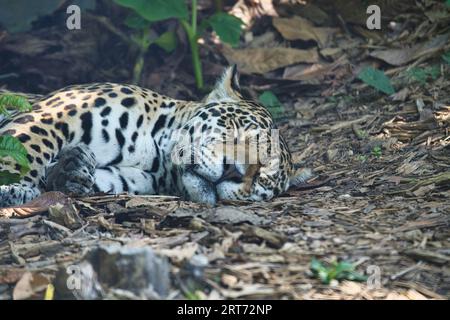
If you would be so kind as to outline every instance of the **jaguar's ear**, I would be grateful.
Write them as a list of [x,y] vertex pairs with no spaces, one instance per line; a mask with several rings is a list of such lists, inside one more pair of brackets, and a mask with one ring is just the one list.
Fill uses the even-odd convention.
[[216,85],[212,92],[206,96],[204,100],[206,103],[217,102],[234,101],[238,101],[242,99],[242,95],[240,94],[239,81],[239,76],[236,65],[226,68],[222,76],[216,84]]

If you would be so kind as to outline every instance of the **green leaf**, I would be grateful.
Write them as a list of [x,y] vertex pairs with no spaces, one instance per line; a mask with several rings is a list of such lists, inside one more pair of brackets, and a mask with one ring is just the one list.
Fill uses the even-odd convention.
[[448,7],[450,7],[450,0],[446,0],[446,2],[445,2]]
[[139,15],[133,13],[126,18],[124,22],[126,26],[132,29],[141,30],[150,27],[151,23],[152,22],[150,22]]
[[168,31],[164,33],[153,42],[165,50],[165,51],[169,53],[176,49],[177,43],[177,38],[174,32],[172,31]]
[[243,23],[241,19],[227,13],[219,12],[207,19],[208,22],[216,33],[222,41],[231,45],[234,46],[238,45],[240,37],[242,31],[242,27]]
[[375,69],[371,67],[366,67],[359,73],[358,78],[362,80],[362,81],[380,91],[389,95],[396,93],[390,82],[390,80],[382,71]]
[[133,9],[136,13],[151,22],[164,20],[170,18],[177,18],[188,19],[188,9],[184,0],[114,0],[114,2],[122,6]]
[[[30,169],[29,165],[29,161],[27,157],[27,151],[18,139],[9,135],[0,136],[0,159],[9,157],[13,159],[20,167],[20,174],[23,175],[27,173]],[[11,177],[6,177],[9,178]]]
[[7,185],[20,182],[21,176],[20,174],[8,172],[9,171],[0,171],[0,185]]
[[315,259],[312,259],[310,266],[311,271],[325,284],[329,284],[333,279],[340,280],[365,281],[367,280],[367,276],[365,276],[354,271],[354,266],[351,262],[342,261],[338,263],[336,262],[330,266],[326,266],[321,262]]
[[31,105],[27,100],[27,99],[21,96],[12,94],[4,94],[0,95],[0,114],[8,115],[8,112],[6,110],[13,108],[23,112],[31,111],[32,110],[32,106]]
[[272,91],[264,91],[258,98],[261,103],[265,106],[275,119],[278,119],[282,117],[284,113],[284,108],[282,104],[277,97]]
[[434,66],[430,67],[422,68],[414,67],[407,71],[407,75],[411,78],[419,82],[423,85],[426,84],[427,80],[431,77],[431,79],[436,80],[440,74],[440,70],[438,66]]

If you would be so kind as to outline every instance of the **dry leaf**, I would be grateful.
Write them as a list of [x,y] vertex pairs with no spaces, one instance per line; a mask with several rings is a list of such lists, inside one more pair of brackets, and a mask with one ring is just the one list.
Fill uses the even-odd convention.
[[319,47],[323,48],[327,45],[329,37],[339,30],[335,28],[328,28],[316,27],[308,20],[297,16],[292,18],[273,18],[272,22],[274,26],[281,34],[286,40],[301,40],[306,41],[313,40],[318,43]]
[[290,48],[259,48],[237,49],[232,49],[228,47],[224,47],[223,53],[229,62],[237,64],[239,70],[243,73],[258,73],[263,74],[277,69],[283,67],[297,63],[318,63],[319,57],[316,49],[303,50]]
[[378,50],[371,52],[370,56],[380,59],[392,65],[396,66],[400,66],[417,59],[427,54],[439,51],[445,47],[448,42],[449,34],[444,34],[436,37],[430,40],[423,43],[417,44],[409,48],[405,48],[407,47],[396,49]]
[[22,277],[17,283],[13,291],[13,300],[22,300],[32,298],[36,298],[36,295],[42,292],[46,289],[48,284],[50,283],[48,279],[44,276],[36,273],[26,272]]
[[34,215],[46,213],[51,205],[53,206],[59,203],[64,205],[69,204],[70,198],[63,193],[56,191],[52,191],[45,193],[31,201],[23,205],[4,208],[0,208],[0,217],[18,217],[22,218],[29,217]]

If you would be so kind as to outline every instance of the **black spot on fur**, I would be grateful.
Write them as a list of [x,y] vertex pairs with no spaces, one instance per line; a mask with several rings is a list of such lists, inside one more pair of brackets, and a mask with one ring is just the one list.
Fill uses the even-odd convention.
[[102,129],[102,134],[104,142],[107,142],[105,143],[109,142],[110,139],[109,136],[108,132],[104,129]]
[[37,170],[32,170],[31,169],[30,174],[32,177],[37,177],[38,173]]
[[153,129],[151,133],[152,137],[154,137],[159,130],[164,126],[166,121],[167,115],[160,115],[155,124]]
[[118,96],[117,93],[113,92],[109,93],[108,96],[112,98],[116,98]]
[[103,98],[96,98],[95,101],[95,107],[101,107],[106,104],[106,100]]
[[171,128],[174,122],[175,118],[175,116],[173,116],[169,121],[167,125],[168,128]]
[[103,109],[100,114],[103,117],[107,117],[105,116],[109,115],[112,110],[111,107],[107,107]]
[[86,112],[80,116],[81,122],[82,120],[81,126],[83,130],[83,134],[81,138],[81,141],[85,143],[87,146],[91,141],[91,132],[93,124],[92,117],[92,113],[90,112]]
[[30,136],[24,133],[23,133],[18,136],[17,137],[20,141],[20,142],[24,143],[30,140],[31,138]]
[[171,108],[175,106],[175,102],[171,102],[167,104],[164,102],[162,102],[160,106],[162,108]]
[[122,185],[123,191],[127,192],[129,191],[129,187],[128,184],[124,178],[120,175],[119,175]]
[[59,112],[58,111],[57,116],[59,119],[62,118],[63,114],[62,112]]
[[46,147],[47,147],[53,150],[54,148],[54,146],[52,142],[44,138],[43,140],[42,138],[42,141]]
[[77,114],[77,110],[70,110],[68,113],[69,116],[75,116]]
[[128,119],[129,117],[128,112],[124,112],[120,117],[119,120],[120,126],[122,129],[126,129],[126,128],[128,124]]
[[55,128],[61,131],[66,139],[68,140],[69,138],[69,128],[67,124],[68,123],[61,122],[59,122],[55,124]]
[[48,101],[47,101],[45,105],[48,106],[49,106],[59,100],[60,100],[60,97],[56,97],[52,99]]
[[128,150],[130,153],[134,153],[135,151],[135,147],[132,145],[131,144],[128,148]]
[[103,126],[108,126],[109,122],[107,119],[103,119],[105,120],[101,120],[103,121],[101,122]]
[[40,146],[35,144],[31,144],[30,147],[32,149],[39,153],[41,152],[41,150]]
[[48,136],[48,132],[45,130],[35,125],[30,127],[30,131],[36,134],[43,136]]
[[53,119],[51,118],[42,118],[41,121],[42,123],[50,125],[53,124]]
[[124,87],[123,87],[119,90],[123,93],[126,94],[131,94],[134,92],[129,89],[130,88]]
[[14,123],[18,123],[23,124],[34,121],[34,117],[30,115],[25,115],[25,116],[18,118],[13,121]]
[[153,172],[157,172],[159,170],[159,166],[160,166],[158,157],[155,157],[153,160],[152,166],[150,171]]
[[115,135],[121,149],[122,147],[123,149],[123,147],[125,143],[125,139],[120,129],[116,129],[115,131]]
[[71,110],[76,109],[76,105],[74,104],[68,104],[70,105],[66,105],[64,108],[64,110]]
[[212,116],[216,117],[220,117],[221,115],[221,113],[215,109],[211,109],[209,110]]
[[41,165],[43,165],[43,162],[41,158],[40,157],[36,157],[36,162]]
[[123,106],[128,108],[133,106],[136,102],[136,99],[131,97],[130,98],[126,98],[121,101],[121,103]]
[[135,142],[138,136],[138,132],[134,132],[132,136],[132,141]]
[[44,151],[43,156],[48,160],[50,160],[51,157],[50,154],[49,154],[45,152]]
[[63,145],[63,141],[60,137],[56,137],[56,140],[58,145],[58,149],[61,150]]
[[150,111],[150,107],[147,102],[146,104],[145,102],[145,109],[146,113],[149,113]]
[[144,117],[143,116],[142,114],[138,119],[136,124],[137,128],[140,128],[143,122]]
[[27,157],[28,161],[31,163],[33,163],[34,159],[34,157],[28,154]]
[[119,164],[123,159],[122,153],[119,153],[117,157],[109,163],[108,162],[107,166],[111,166]]

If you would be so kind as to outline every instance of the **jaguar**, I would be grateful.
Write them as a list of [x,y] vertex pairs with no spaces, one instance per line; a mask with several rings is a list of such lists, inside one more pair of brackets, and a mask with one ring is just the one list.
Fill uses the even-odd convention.
[[[243,98],[240,89],[237,68],[233,66],[226,69],[214,88],[202,101],[188,101],[173,99],[140,86],[108,83],[99,83],[67,86],[46,96],[32,95],[27,96],[32,104],[32,112],[12,114],[0,123],[0,135],[10,135],[16,137],[27,150],[30,170],[18,183],[0,186],[0,207],[19,205],[29,201],[46,191],[60,191],[73,196],[86,196],[98,193],[114,194],[125,193],[144,195],[157,194],[177,195],[184,199],[213,205],[222,200],[239,200],[260,201],[269,200],[284,192],[292,185],[303,181],[311,174],[306,170],[297,170],[287,145],[278,132],[271,115],[263,105]],[[12,162],[2,161],[0,165],[0,170],[18,174],[20,167]]]

